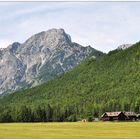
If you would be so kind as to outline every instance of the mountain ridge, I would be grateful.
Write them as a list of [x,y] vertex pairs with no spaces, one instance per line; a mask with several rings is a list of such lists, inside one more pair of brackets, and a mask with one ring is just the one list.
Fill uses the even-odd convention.
[[102,52],[98,51],[93,48],[89,47],[84,47],[78,44],[71,41],[71,36],[66,33],[65,33],[64,29],[54,29],[54,28],[47,31],[44,31],[33,35],[23,43],[14,42],[14,43],[10,45],[6,48],[1,50],[0,53],[0,93],[6,93],[23,88],[28,88],[42,83],[48,81],[53,78],[68,71],[88,57],[92,55],[95,57],[97,57],[104,54]]

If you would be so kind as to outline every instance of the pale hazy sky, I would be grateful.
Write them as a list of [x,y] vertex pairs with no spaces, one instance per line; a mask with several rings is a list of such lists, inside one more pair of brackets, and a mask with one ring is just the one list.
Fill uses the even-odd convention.
[[47,30],[51,28],[63,28],[66,33],[70,34],[73,41],[85,46],[90,45],[95,48],[102,51],[107,52],[114,49],[121,44],[138,42],[140,39],[140,2],[4,2],[0,2],[0,48],[6,47],[10,44],[14,42],[18,42],[22,43],[32,35],[39,32]]

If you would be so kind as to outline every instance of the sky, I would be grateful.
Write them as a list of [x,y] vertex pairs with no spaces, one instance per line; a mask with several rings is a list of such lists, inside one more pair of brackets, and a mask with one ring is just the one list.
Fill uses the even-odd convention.
[[0,48],[4,48],[13,43],[14,42],[18,42],[22,43],[26,41],[32,35],[42,31],[46,31],[52,28],[63,28],[67,34],[71,36],[73,42],[76,42],[84,46],[92,45],[91,46],[96,49],[104,52],[108,52],[116,48],[122,44],[133,44],[139,41],[140,39],[140,2],[0,2]]

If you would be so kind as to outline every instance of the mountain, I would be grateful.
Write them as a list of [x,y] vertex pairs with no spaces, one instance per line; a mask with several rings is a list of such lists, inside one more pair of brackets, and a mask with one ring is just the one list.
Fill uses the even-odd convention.
[[41,32],[32,36],[22,44],[16,42],[4,49],[0,49],[0,94],[5,93],[11,92],[22,88],[28,88],[42,83],[48,81],[53,78],[70,70],[75,66],[85,59],[90,56],[97,57],[103,54],[102,52],[98,51],[91,47],[90,46],[84,47],[78,44],[71,41],[71,39],[70,35],[66,34],[64,30],[62,29],[49,29],[51,30]]
[[[5,114],[9,114],[13,119],[16,116],[23,116],[23,112],[32,112],[32,116],[34,113],[34,120],[32,117],[32,121],[42,121],[46,121],[46,120],[41,120],[41,116],[39,120],[37,120],[39,111],[46,114],[42,116],[50,116],[50,120],[47,121],[71,121],[79,120],[79,118],[83,118],[100,117],[102,113],[112,111],[133,111],[137,113],[140,113],[140,57],[140,42],[139,42],[124,50],[116,50],[112,51],[105,55],[96,59],[89,59],[83,62],[74,68],[70,71],[52,80],[47,83],[30,89],[24,90],[19,91],[5,97],[0,100],[0,104],[1,116],[5,116]],[[21,118],[15,121],[23,121]],[[27,116],[27,120],[30,121]],[[49,111],[49,115],[47,114]]]

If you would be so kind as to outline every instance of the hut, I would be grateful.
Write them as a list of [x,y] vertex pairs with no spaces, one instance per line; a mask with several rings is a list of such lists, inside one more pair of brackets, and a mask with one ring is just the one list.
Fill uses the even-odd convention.
[[137,116],[136,113],[132,112],[125,112],[123,113],[127,116],[126,120],[135,121],[137,120]]
[[101,116],[101,120],[106,121],[121,121],[126,120],[127,117],[126,116],[123,112],[106,112]]

